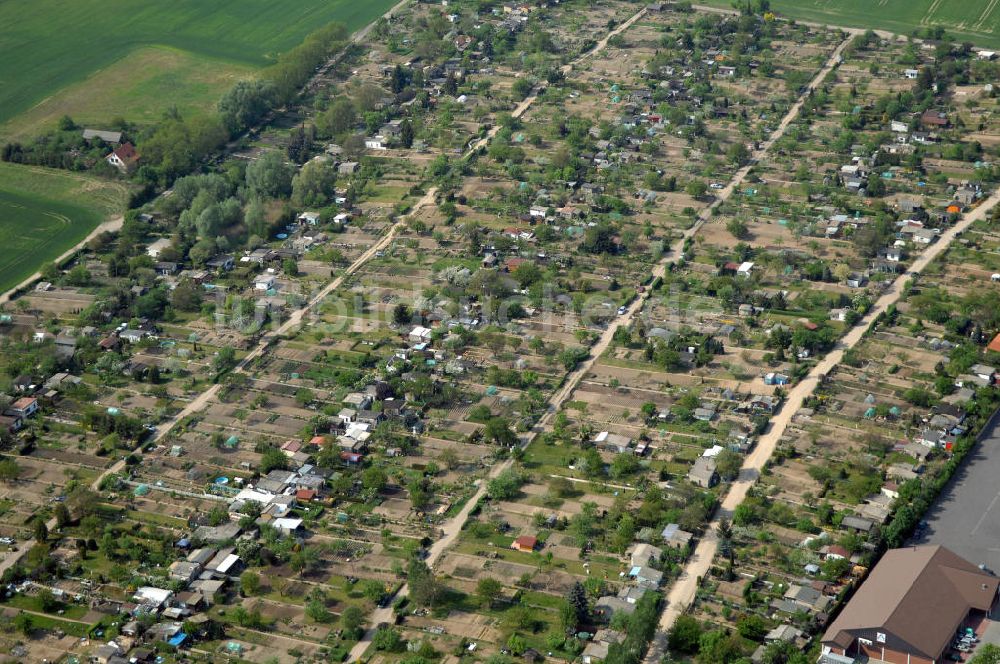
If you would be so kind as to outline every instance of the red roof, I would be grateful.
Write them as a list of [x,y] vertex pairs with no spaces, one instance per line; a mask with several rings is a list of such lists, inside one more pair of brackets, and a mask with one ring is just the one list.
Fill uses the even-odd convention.
[[22,397],[13,403],[12,406],[15,410],[23,410],[28,408],[38,400],[33,397]]
[[282,451],[294,452],[292,453],[299,451],[303,445],[299,441],[295,440],[289,440],[281,446]]
[[1000,352],[1000,333],[998,333],[987,346],[986,349],[990,351],[996,352]]
[[325,444],[326,440],[325,436],[317,435],[310,440],[310,444],[318,446],[322,446]]
[[538,541],[536,536],[522,535],[515,539],[513,544],[518,548],[523,549],[532,549],[536,548]]
[[921,122],[924,124],[928,124],[936,126],[947,126],[949,122],[946,115],[932,110],[926,110],[921,116]]
[[139,158],[134,146],[130,143],[126,142],[115,149],[112,154],[116,155],[120,160],[126,163],[133,162]]
[[309,501],[313,500],[317,496],[316,491],[311,489],[298,489],[295,494],[295,499],[303,501]]
[[340,455],[340,459],[349,463],[359,463],[363,460],[363,455],[357,453],[353,453],[344,451]]
[[835,544],[829,545],[826,549],[828,555],[833,554],[831,555],[839,556],[843,558],[850,558],[850,552],[844,547],[840,545]]
[[527,260],[522,258],[516,257],[512,257],[507,260],[505,264],[508,270],[513,271],[520,267]]

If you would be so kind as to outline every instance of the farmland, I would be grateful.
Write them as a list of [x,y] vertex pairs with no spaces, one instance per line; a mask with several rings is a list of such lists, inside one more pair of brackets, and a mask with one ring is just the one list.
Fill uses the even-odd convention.
[[120,211],[125,189],[122,185],[108,183],[95,178],[38,168],[17,167],[7,164],[0,164],[0,231],[4,238],[5,251],[0,263],[0,290],[7,290],[35,271],[40,264],[52,260],[82,239],[107,216]]
[[[880,0],[874,3],[866,0],[773,0],[770,6],[781,15],[795,19],[841,26],[879,29],[905,34],[927,28],[941,27],[956,37],[969,40],[984,47],[989,47],[995,43],[997,32],[1000,27],[1000,13],[994,0],[971,0],[967,2],[950,2],[942,0]],[[719,7],[731,8],[732,4],[729,0],[706,0],[703,4]]]
[[[172,48],[151,46],[137,49],[124,58],[62,89],[0,125],[0,139],[22,141],[51,129],[63,115],[71,115],[78,123],[102,125],[115,118],[121,117],[139,124],[148,124],[160,118],[164,110],[164,100],[169,100],[184,117],[213,109],[223,91],[254,71],[253,66],[202,57],[192,53]],[[100,90],[102,94],[94,94],[93,90]]]
[[[67,5],[56,0],[14,0],[0,5],[0,24],[19,27],[0,42],[0,77],[6,88],[0,104],[0,122],[7,122],[45,99],[130,56],[139,47],[164,46],[186,52],[211,63],[213,68],[220,66],[238,71],[247,67],[263,67],[273,62],[277,54],[298,44],[305,35],[330,22],[340,21],[353,30],[365,25],[391,6],[391,0],[360,4],[314,0],[291,3],[273,3],[251,0],[235,4],[212,0],[204,3],[191,0],[169,3],[85,0]],[[157,94],[158,87],[120,89],[122,100],[136,94],[159,100],[163,107],[187,97],[180,84],[169,95]],[[193,69],[182,60],[172,65],[180,73]],[[213,104],[225,87],[217,88],[209,101]],[[189,72],[197,79],[208,74]],[[72,113],[72,106],[60,110]]]
[[[108,90],[133,105],[89,97],[90,110],[3,154],[20,165],[0,170],[0,210],[12,253],[45,253],[22,236],[63,236],[67,220],[114,216],[124,192],[80,172],[157,189],[134,196],[116,234],[102,231],[0,309],[0,545],[1,611],[0,659],[91,661],[422,664],[810,664],[829,643],[822,629],[887,548],[903,545],[967,452],[980,423],[1000,405],[1000,260],[1000,60],[978,49],[780,19],[759,5],[743,16],[675,3],[577,0],[510,3],[406,2],[345,49],[339,25],[329,43],[316,37],[274,67],[216,52],[146,43],[15,119],[44,126],[60,116],[60,96]],[[230,63],[284,88],[275,98],[249,83],[228,93],[216,114],[92,135],[80,125],[116,111],[131,119],[156,112],[156,96],[206,113]],[[138,159],[117,174],[105,162],[109,143],[135,142]],[[175,81],[156,78],[160,66],[187,70]],[[27,164],[58,164],[71,173],[34,169]],[[865,664],[847,657],[822,664]]]

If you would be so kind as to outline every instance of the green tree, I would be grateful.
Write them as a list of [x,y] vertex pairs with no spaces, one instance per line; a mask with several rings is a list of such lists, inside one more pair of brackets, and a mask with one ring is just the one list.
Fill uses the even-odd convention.
[[349,606],[341,613],[340,620],[341,627],[347,634],[356,636],[364,622],[364,615],[360,608],[353,606]]
[[17,630],[26,637],[32,634],[34,627],[33,620],[31,615],[20,611],[14,618],[13,624],[16,630]]
[[634,455],[630,453],[625,453],[621,454],[617,454],[612,461],[610,468],[610,473],[613,478],[620,479],[628,476],[634,473],[639,469],[640,465],[638,458]]
[[229,346],[224,346],[218,350],[212,361],[212,370],[218,375],[224,374],[233,368],[236,364],[235,350]]
[[746,239],[749,235],[749,229],[746,223],[737,218],[733,218],[726,222],[726,230],[736,239]]
[[321,161],[310,161],[303,166],[299,173],[295,175],[292,181],[292,202],[299,206],[324,206],[334,197],[336,176],[331,165]]
[[361,588],[363,596],[370,600],[376,604],[380,604],[385,598],[387,594],[384,583],[380,581],[372,579],[368,579],[363,582]]
[[685,187],[686,193],[694,198],[699,199],[704,196],[708,189],[707,185],[703,181],[697,180],[691,180]]
[[518,441],[517,435],[511,428],[509,423],[505,418],[499,417],[494,417],[487,420],[483,433],[484,439],[495,444],[509,447],[515,445]]
[[350,99],[345,97],[340,97],[332,102],[326,111],[317,117],[317,129],[323,136],[338,136],[352,129],[356,124],[357,116],[354,105]]
[[443,589],[428,566],[421,560],[415,557],[409,561],[407,576],[410,597],[418,606],[434,606],[442,595]]
[[720,476],[725,480],[731,480],[737,477],[742,466],[742,456],[736,452],[729,450],[724,450],[716,456],[716,469]]
[[332,615],[324,602],[320,599],[315,598],[308,601],[306,605],[305,612],[306,616],[318,623],[324,623],[328,622],[332,619]]
[[236,134],[258,123],[270,110],[276,99],[276,92],[273,85],[269,81],[261,80],[246,80],[238,82],[228,91],[223,96],[218,105],[219,113],[231,134]]
[[989,643],[985,643],[979,648],[973,657],[969,660],[969,664],[1000,664],[1000,646]]
[[291,192],[292,170],[286,163],[280,152],[274,151],[267,151],[259,158],[249,163],[246,169],[245,178],[248,189],[254,194],[265,197],[285,197]]
[[486,493],[493,500],[510,500],[516,497],[520,493],[520,488],[524,481],[523,477],[515,468],[508,468],[487,483],[487,488]]
[[256,595],[260,591],[261,585],[261,578],[257,573],[247,570],[240,575],[240,584],[243,595],[250,596]]
[[495,601],[503,591],[503,584],[494,578],[490,577],[484,577],[477,583],[476,593],[484,606],[488,608],[492,606]]
[[13,459],[7,458],[3,458],[0,462],[0,481],[9,482],[17,479],[20,472],[20,467]]
[[372,639],[372,645],[378,650],[389,652],[396,652],[401,648],[403,641],[398,631],[391,627],[382,627],[377,629]]
[[531,92],[533,87],[530,81],[524,77],[516,79],[512,87],[512,92],[516,99],[521,100],[525,99]]
[[33,527],[33,534],[36,542],[43,543],[47,541],[49,534],[48,528],[45,523],[41,518],[37,518]]
[[275,469],[282,470],[288,468],[288,457],[279,449],[272,446],[268,446],[261,456],[259,467],[261,473],[266,474]]
[[405,119],[400,125],[400,143],[405,148],[411,148],[414,141],[414,131],[413,126],[409,119]]
[[62,528],[70,524],[72,520],[69,511],[64,502],[61,502],[56,504],[54,511],[54,516],[56,520],[58,527]]
[[682,613],[676,620],[668,635],[668,644],[671,650],[686,655],[693,655],[698,653],[702,632],[702,628],[699,622],[691,616]]
[[590,611],[585,589],[581,583],[577,580],[571,587],[566,597],[566,601],[573,610],[576,616],[577,624],[585,624],[589,619]]
[[380,491],[385,488],[388,482],[388,476],[383,468],[376,466],[372,466],[365,469],[362,473],[362,483],[364,488],[376,491]]
[[180,281],[171,293],[171,306],[178,311],[187,312],[192,312],[199,311],[204,297],[204,289],[189,278],[185,278]]
[[411,322],[413,318],[412,312],[409,306],[404,303],[398,303],[393,309],[393,322],[397,325],[405,325]]

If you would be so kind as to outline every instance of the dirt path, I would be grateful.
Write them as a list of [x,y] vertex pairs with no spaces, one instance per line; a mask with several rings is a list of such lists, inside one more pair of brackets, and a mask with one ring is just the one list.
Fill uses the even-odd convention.
[[[483,480],[474,494],[457,514],[442,525],[440,537],[429,548],[426,563],[432,568],[457,539],[472,511],[485,496],[487,480]],[[544,429],[545,424],[563,404],[594,362],[592,358],[566,377],[563,387],[550,400],[547,412],[528,436],[522,438],[520,444],[523,449]],[[375,609],[368,621],[369,627],[361,639],[351,650],[346,661],[355,662],[361,659],[369,647],[377,626],[381,623],[392,623],[392,608]],[[612,37],[623,32],[647,13],[644,7],[610,32],[589,51],[561,68],[564,73],[570,72],[574,66],[605,48]],[[530,109],[544,89],[544,85],[535,90],[518,105],[511,114],[517,119]],[[499,130],[499,125],[490,130],[486,136],[470,146],[463,157],[467,158],[481,148],[486,146]],[[494,478],[512,466],[513,461],[507,460],[492,467],[487,479]],[[408,586],[404,584],[392,599],[408,595]],[[610,342],[613,331],[610,326],[602,337],[602,341]]]
[[[784,133],[797,116],[810,90],[820,84],[829,72],[839,64],[841,54],[850,41],[845,39],[835,50],[826,63],[769,137],[753,155],[749,163],[737,171],[725,188],[719,191],[713,203],[703,210],[695,224],[676,240],[664,259],[653,268],[653,278],[663,276],[669,264],[682,253],[685,242],[696,234],[711,217],[714,209],[726,201],[743,183],[754,165]],[[521,440],[521,446],[526,447],[545,427],[569,398],[613,341],[615,331],[620,327],[630,325],[639,314],[652,293],[649,289],[643,296],[635,299],[621,316],[611,322],[590,350],[590,356],[565,377],[562,385],[550,399],[547,411],[528,435]],[[450,546],[456,541],[472,511],[485,495],[487,481],[482,481],[477,491],[465,504],[460,512],[442,526],[441,536],[430,547],[426,563],[432,568]],[[625,30],[641,18],[647,12],[644,8],[608,34],[591,51],[563,67],[564,72],[570,71],[575,64],[604,48],[613,36]],[[370,628],[349,655],[348,661],[358,661],[369,646],[374,630]],[[515,109],[515,117],[519,117],[530,108],[540,93],[540,89],[534,92]],[[391,622],[392,612],[388,609],[374,611],[370,623]],[[494,478],[512,466],[513,462],[508,460],[492,467],[487,479]],[[493,131],[471,147],[470,151],[483,147],[496,132]],[[396,595],[404,597],[408,588],[404,585]]]
[[[120,231],[124,219],[122,215],[118,215],[101,223],[90,232],[85,238],[62,253],[53,262],[57,264],[64,261],[87,245],[91,240],[106,231],[114,233]],[[41,278],[41,271],[36,271],[17,285],[0,295],[0,305],[8,303],[15,292],[26,287]]]
[[900,275],[880,297],[872,308],[805,377],[789,391],[780,411],[771,420],[768,431],[761,437],[752,453],[745,459],[738,477],[730,487],[679,578],[670,589],[654,642],[646,658],[646,664],[656,664],[666,651],[666,635],[676,620],[693,602],[700,581],[708,572],[718,547],[717,529],[722,518],[730,519],[734,510],[744,499],[748,491],[758,478],[761,470],[774,451],[792,418],[826,375],[842,361],[844,354],[860,342],[873,321],[901,298],[907,281],[922,271],[948,248],[953,241],[973,224],[983,219],[993,207],[1000,203],[1000,189],[946,231],[915,260],[907,274]]
[[[60,263],[82,249],[93,238],[106,231],[114,233],[119,231],[123,223],[123,216],[119,215],[101,223],[82,240],[55,259],[54,263]],[[374,27],[378,20],[391,18],[395,13],[408,4],[411,0],[401,0],[374,21],[353,33],[349,40],[348,45],[355,45],[361,42]],[[36,271],[17,285],[0,295],[0,305],[8,303],[15,292],[26,287],[41,278],[41,271]],[[350,51],[346,47],[326,62],[319,76],[340,61]],[[232,152],[242,139],[242,135],[239,139],[230,142],[226,147],[226,153]],[[317,77],[313,77],[304,87],[308,88],[312,86]]]
[[[590,50],[582,54],[570,62],[562,66],[560,70],[564,75],[568,75],[574,67],[593,55],[603,50],[607,45],[610,39],[624,31],[645,15],[647,10],[643,8],[631,17],[609,32]],[[511,113],[512,118],[518,119],[534,104],[538,97],[546,88],[547,84],[543,82],[537,85],[526,98],[519,103]],[[502,127],[498,124],[490,129],[485,136],[471,145],[466,152],[466,157],[487,145],[496,135]]]

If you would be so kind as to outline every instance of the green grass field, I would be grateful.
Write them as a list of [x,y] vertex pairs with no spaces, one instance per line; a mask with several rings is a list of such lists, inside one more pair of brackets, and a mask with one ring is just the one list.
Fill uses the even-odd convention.
[[[0,66],[0,125],[5,123],[65,89],[81,82],[146,47],[164,47],[188,54],[201,63],[180,62],[176,65],[179,70],[189,69],[194,78],[214,82],[209,69],[232,66],[237,73],[272,63],[276,55],[297,45],[308,34],[330,22],[340,21],[353,30],[370,22],[393,5],[396,0],[376,0],[359,4],[348,0],[176,0],[168,2],[142,0],[2,0],[0,8]],[[175,82],[166,81],[171,94],[162,94],[164,86],[155,84],[125,91],[99,102],[114,107],[113,99],[129,99],[128,95],[146,97],[139,103],[164,108],[188,94],[182,76]],[[229,85],[213,85],[208,98],[213,105]],[[148,77],[154,73],[125,69],[128,79]],[[104,94],[104,85],[94,84],[88,94],[96,99]],[[72,105],[60,109],[72,113]]]
[[3,239],[4,250],[0,255],[0,292],[5,292],[36,271],[41,264],[53,260],[81,240],[103,220],[122,211],[126,190],[123,185],[69,172],[0,163],[0,235]]
[[140,124],[152,123],[162,116],[166,99],[184,116],[189,117],[214,109],[223,90],[256,71],[255,67],[210,59],[168,47],[142,47],[77,83],[71,84],[0,125],[0,141],[26,141],[56,126],[61,116],[70,115],[81,126],[105,126],[110,119],[121,117]]
[[[955,38],[971,41],[985,47],[997,47],[1000,33],[1000,0],[771,0],[771,6],[779,15],[802,20],[851,27],[881,29],[908,35],[915,29],[941,26]],[[731,0],[698,0],[702,4],[727,8],[732,8]]]

